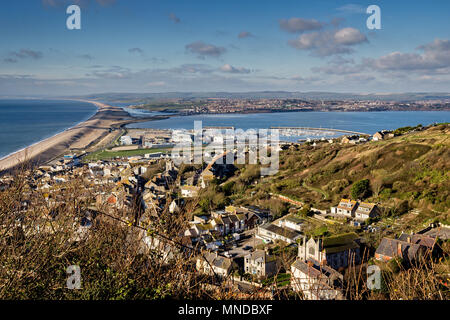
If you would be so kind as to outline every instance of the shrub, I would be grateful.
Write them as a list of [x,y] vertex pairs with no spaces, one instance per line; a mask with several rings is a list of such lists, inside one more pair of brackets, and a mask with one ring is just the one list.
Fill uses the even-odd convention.
[[353,184],[351,190],[351,194],[353,199],[364,199],[368,197],[371,193],[370,185],[370,181],[367,179],[363,179]]

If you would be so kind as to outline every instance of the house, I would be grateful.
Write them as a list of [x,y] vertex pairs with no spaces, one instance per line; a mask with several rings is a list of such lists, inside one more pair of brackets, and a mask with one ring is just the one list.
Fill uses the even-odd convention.
[[200,190],[200,188],[195,186],[190,186],[186,185],[181,187],[181,193],[182,197],[188,198],[197,197]]
[[357,204],[357,208],[356,208],[354,217],[358,220],[363,221],[367,220],[367,219],[375,217],[379,215],[380,211],[377,205],[373,203],[361,202]]
[[306,261],[310,259],[313,259],[317,261],[322,265],[327,265],[336,270],[343,267],[347,267],[350,265],[355,265],[360,263],[360,249],[358,236],[354,233],[347,233],[319,239],[315,239],[311,237],[308,241],[306,237],[304,237],[298,247],[298,256],[302,261]]
[[256,226],[264,223],[265,222],[266,222],[262,217],[261,215],[252,211],[246,211],[244,212],[246,223],[246,229],[252,229],[256,227]]
[[450,229],[449,227],[441,226],[440,227],[434,228],[432,228],[425,232],[424,234],[433,238],[438,238],[443,240],[447,240],[450,239]]
[[357,144],[359,141],[359,137],[358,135],[354,135],[352,136],[344,136],[341,141],[341,143],[346,144]]
[[211,224],[214,228],[214,229],[222,234],[225,234],[225,228],[224,223],[221,217],[218,217],[211,219]]
[[214,176],[213,172],[209,169],[207,168],[201,173],[200,180],[201,188],[206,188],[211,182],[214,178]]
[[404,241],[411,243],[418,244],[427,248],[427,249],[432,251],[435,246],[436,242],[436,239],[432,237],[426,235],[420,234],[412,234],[402,233],[399,238],[399,240]]
[[394,258],[398,257],[409,263],[414,261],[418,258],[422,251],[423,252],[424,248],[417,244],[407,242],[395,239],[383,238],[375,253],[375,258],[380,261],[383,261],[387,262]]
[[278,226],[287,228],[300,232],[303,230],[303,225],[304,227],[305,220],[298,217],[294,215],[291,214],[279,220],[276,222]]
[[273,223],[267,223],[257,227],[256,237],[268,242],[277,240],[281,240],[289,244],[295,243],[297,239],[301,238],[301,234],[294,230],[282,227],[280,227]]
[[407,264],[411,264],[417,261],[428,253],[432,253],[435,247],[435,239],[425,235],[417,234],[403,234],[397,239],[383,238],[378,247],[375,253],[375,257],[377,260],[386,262],[394,258],[400,257]]
[[247,229],[251,229],[258,225],[259,225],[272,221],[273,218],[269,210],[265,209],[262,209],[255,206],[247,206],[245,207],[241,207],[239,208],[245,216],[246,218]]
[[230,210],[231,206],[226,208],[226,211],[218,211],[212,212],[212,219],[211,223],[215,226],[217,226],[217,230],[221,230],[224,235],[232,233],[239,233],[244,231],[246,227],[246,215],[235,210]]
[[291,265],[291,286],[293,291],[302,293],[305,299],[312,300],[341,300],[345,298],[342,292],[343,282],[343,277],[340,273],[325,265],[322,265],[313,259],[309,259],[305,261],[298,259]]
[[383,140],[385,138],[386,134],[386,133],[387,132],[380,131],[376,132],[373,136],[373,140],[376,141]]
[[254,275],[260,278],[263,277],[269,277],[275,274],[277,270],[277,267],[275,257],[269,255],[263,250],[256,250],[252,252],[244,257],[244,272],[249,274]]
[[197,258],[196,267],[198,271],[207,274],[212,275],[216,275],[220,276],[225,277],[231,273],[232,267],[232,259],[220,256],[216,253],[209,252]]
[[337,207],[332,207],[331,209],[331,213],[348,217],[354,217],[356,209],[357,209],[357,202],[353,200],[347,199],[341,199]]

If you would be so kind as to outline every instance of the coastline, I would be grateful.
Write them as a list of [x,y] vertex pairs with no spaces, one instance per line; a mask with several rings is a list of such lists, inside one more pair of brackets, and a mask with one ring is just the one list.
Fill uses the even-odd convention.
[[[52,138],[66,131],[87,121],[93,117],[98,111],[98,107],[95,105],[95,111],[91,114],[87,116],[79,122],[61,131],[51,134],[46,137],[42,138],[42,139],[25,146],[10,153],[0,157],[0,162],[5,159],[15,154],[16,153],[23,151],[28,148]],[[81,101],[81,100],[59,99],[45,99],[48,100],[69,101]],[[36,100],[41,101],[41,99],[33,98],[27,98],[23,100]],[[94,104],[92,102],[84,101],[81,102],[86,102],[90,104]]]
[[113,132],[112,127],[119,127],[123,121],[132,120],[132,117],[120,107],[114,107],[100,102],[88,100],[76,100],[79,101],[90,103],[97,107],[97,112],[88,119],[55,135],[26,147],[6,156],[0,160],[0,171],[10,170],[25,162],[31,162],[32,164],[39,165],[50,161],[66,152],[78,151],[87,149],[93,142],[98,141],[100,142],[106,138]]

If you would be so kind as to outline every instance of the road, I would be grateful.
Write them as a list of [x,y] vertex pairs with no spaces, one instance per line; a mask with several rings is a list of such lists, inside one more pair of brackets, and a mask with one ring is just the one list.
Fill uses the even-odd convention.
[[237,248],[233,248],[228,252],[233,255],[233,258],[237,258],[242,257],[246,255],[250,252],[250,249],[244,250],[243,248],[247,246],[251,247],[252,248],[256,248],[258,245],[263,244],[263,240],[255,238],[254,234],[256,229],[251,229],[253,230],[248,230],[242,233],[241,234],[241,238],[238,242],[237,244]]

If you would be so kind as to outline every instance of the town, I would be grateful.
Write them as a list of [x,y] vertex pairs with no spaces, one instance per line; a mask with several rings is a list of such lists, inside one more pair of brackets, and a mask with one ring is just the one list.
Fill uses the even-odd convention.
[[[87,154],[69,154],[46,165],[35,168],[25,168],[18,174],[5,174],[0,179],[0,191],[5,192],[14,187],[19,179],[23,183],[19,207],[15,207],[16,213],[14,233],[24,234],[26,215],[37,206],[36,199],[43,199],[39,220],[34,232],[49,234],[54,232],[52,221],[58,221],[68,207],[67,190],[78,190],[73,200],[79,214],[70,242],[79,243],[92,236],[97,224],[112,220],[116,220],[130,227],[133,235],[139,237],[139,247],[142,252],[157,252],[157,258],[165,264],[180,258],[190,263],[189,272],[193,270],[206,277],[201,284],[205,290],[212,292],[226,288],[233,298],[271,298],[297,297],[316,300],[356,298],[355,287],[363,286],[365,298],[371,294],[366,282],[368,266],[374,265],[395,275],[411,268],[424,268],[443,260],[448,262],[448,249],[450,230],[447,219],[423,221],[414,228],[402,228],[401,220],[415,218],[421,214],[421,210],[404,201],[395,207],[395,219],[385,215],[393,210],[388,198],[380,198],[375,202],[367,201],[370,180],[358,180],[351,185],[351,195],[343,191],[348,183],[334,191],[339,200],[333,203],[326,201],[330,196],[327,192],[307,185],[304,181],[303,186],[324,200],[319,201],[297,194],[285,193],[274,182],[266,184],[251,165],[233,165],[217,159],[226,158],[226,154],[213,154],[210,163],[177,165],[168,152],[177,140],[158,131],[143,132],[135,130],[118,138],[111,157],[100,158]],[[368,138],[352,135],[330,140],[318,139],[300,143],[285,143],[280,146],[281,156],[303,148],[350,148],[375,146],[412,137],[417,140],[426,132],[441,132],[448,135],[448,124],[400,128],[393,131],[381,131]],[[437,292],[448,294],[448,263],[447,270],[435,275]],[[170,232],[161,222],[172,219],[178,221]],[[127,156],[120,155],[137,149],[146,153]],[[350,281],[356,275],[360,279],[358,283]],[[269,185],[269,191],[260,188]],[[384,289],[389,291],[389,282]]]
[[335,100],[317,99],[313,100],[299,99],[276,99],[272,98],[262,99],[217,98],[200,99],[202,98],[190,99],[177,99],[165,100],[149,103],[133,103],[132,108],[156,111],[177,112],[182,115],[205,114],[240,113],[272,112],[315,111],[336,111],[343,112],[360,111],[364,112],[375,111],[393,111],[416,110],[429,111],[448,110],[450,106],[450,99],[421,100],[402,102],[395,101],[351,99],[345,100]]

